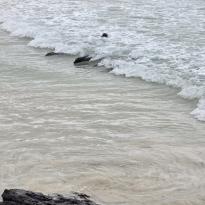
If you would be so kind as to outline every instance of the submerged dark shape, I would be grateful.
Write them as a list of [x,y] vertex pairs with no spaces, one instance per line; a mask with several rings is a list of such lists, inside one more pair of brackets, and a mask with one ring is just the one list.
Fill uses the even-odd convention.
[[91,59],[91,57],[87,55],[85,56],[76,58],[74,62],[74,64],[76,64],[85,62],[89,62]]
[[62,195],[57,194],[52,196],[44,195],[45,194],[35,192],[27,191],[19,189],[12,189],[8,190],[6,189],[2,195],[3,201],[4,202],[0,202],[0,205],[100,205],[90,200],[90,197],[85,194],[81,193],[74,193],[70,196],[69,197],[65,197]]
[[50,52],[48,53],[44,56],[48,56],[59,55],[64,55],[64,53],[58,53],[54,52]]

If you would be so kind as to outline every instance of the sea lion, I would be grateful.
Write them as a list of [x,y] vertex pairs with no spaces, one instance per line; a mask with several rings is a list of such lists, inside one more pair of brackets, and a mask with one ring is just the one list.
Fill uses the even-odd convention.
[[[82,63],[84,62],[88,62],[93,58],[87,55],[85,56],[76,58],[74,62],[74,64]],[[106,33],[104,33],[100,36],[103,38],[108,38],[108,34]],[[98,61],[99,63],[99,60]]]
[[108,38],[108,34],[106,33],[104,33],[100,36],[103,37]]
[[59,55],[64,55],[64,53],[58,53],[54,52],[50,52],[48,53],[44,56],[48,56]]
[[89,62],[91,59],[91,57],[87,55],[88,56],[79,57],[75,59],[74,64],[76,64],[85,62]]

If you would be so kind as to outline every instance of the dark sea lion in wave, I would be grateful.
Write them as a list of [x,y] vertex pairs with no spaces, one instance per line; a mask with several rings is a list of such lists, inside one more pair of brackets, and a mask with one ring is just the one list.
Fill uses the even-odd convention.
[[44,56],[48,56],[61,55],[66,55],[63,53],[58,53],[54,52],[50,52],[48,53]]
[[[74,64],[85,63],[83,62],[87,63],[88,62],[93,58],[87,55],[85,56],[76,58],[74,62]],[[103,38],[108,38],[108,34],[106,33],[104,33],[100,36]],[[100,60],[101,59],[97,60],[100,61]]]
[[101,36],[101,37],[108,38],[108,34],[107,33],[103,33]]
[[85,62],[89,62],[91,59],[91,57],[87,55],[88,56],[79,57],[75,59],[74,64],[76,64]]

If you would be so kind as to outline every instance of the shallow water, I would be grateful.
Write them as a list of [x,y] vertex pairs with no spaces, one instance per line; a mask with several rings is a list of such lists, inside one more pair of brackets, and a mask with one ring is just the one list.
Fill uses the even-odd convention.
[[46,50],[32,48],[27,46],[28,40],[15,38],[1,31],[0,36],[0,154],[1,193],[6,188],[23,188],[50,193],[57,192],[66,194],[71,191],[81,191],[90,195],[96,200],[105,204],[116,204],[130,205],[143,204],[148,205],[173,204],[177,205],[186,204],[204,204],[205,196],[205,125],[192,118],[189,114],[196,104],[195,100],[188,102],[176,95],[177,90],[159,85],[145,82],[135,78],[126,78],[105,72],[104,69],[91,67],[74,67],[72,63],[74,58],[69,56],[65,57],[54,57],[48,58],[44,57]]

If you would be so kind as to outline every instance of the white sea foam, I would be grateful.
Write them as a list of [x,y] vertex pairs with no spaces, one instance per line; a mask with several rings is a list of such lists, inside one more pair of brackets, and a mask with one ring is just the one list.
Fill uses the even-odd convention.
[[[129,77],[139,77],[145,80],[173,86],[182,89],[179,93],[182,97],[189,99],[198,98],[199,102],[197,108],[191,113],[198,119],[204,121],[205,117],[205,42],[204,38],[205,24],[205,5],[204,1],[181,1],[177,0],[173,1],[163,0],[156,1],[154,0],[148,1],[120,0],[112,2],[107,0],[103,1],[63,0],[59,1],[47,0],[27,0],[23,1],[17,0],[2,0],[0,5],[2,28],[8,30],[13,35],[23,37],[31,37],[30,46],[52,48],[59,52],[82,55],[89,54],[95,59],[103,58],[99,65],[113,68],[112,73]],[[100,39],[101,32],[106,32],[110,35],[108,39]]]

